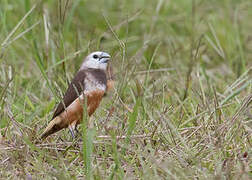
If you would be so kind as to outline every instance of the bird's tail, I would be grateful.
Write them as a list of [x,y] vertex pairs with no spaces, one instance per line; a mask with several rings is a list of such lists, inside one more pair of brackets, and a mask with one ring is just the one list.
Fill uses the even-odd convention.
[[58,116],[54,118],[48,125],[44,131],[41,136],[41,139],[44,139],[50,135],[64,128],[64,123],[62,119],[61,120],[60,116]]

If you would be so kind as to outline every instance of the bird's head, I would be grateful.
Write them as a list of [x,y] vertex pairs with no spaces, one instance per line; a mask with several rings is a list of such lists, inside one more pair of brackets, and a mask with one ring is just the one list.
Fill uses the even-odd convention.
[[108,61],[109,61],[111,57],[108,53],[99,51],[95,52],[94,52],[88,55],[85,59],[81,66],[81,69],[91,68],[96,69],[106,70],[107,69]]

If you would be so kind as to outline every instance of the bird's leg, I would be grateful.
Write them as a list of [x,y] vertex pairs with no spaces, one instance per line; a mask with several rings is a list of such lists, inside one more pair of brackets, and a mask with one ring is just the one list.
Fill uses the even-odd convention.
[[73,121],[71,124],[70,123],[68,127],[73,139],[75,139],[75,132],[73,131],[76,131],[76,127],[77,121]]
[[75,138],[75,134],[73,129],[70,125],[69,127],[69,130],[71,135],[74,140]]
[[81,134],[80,133],[78,130],[77,126],[75,126],[75,131],[77,134]]

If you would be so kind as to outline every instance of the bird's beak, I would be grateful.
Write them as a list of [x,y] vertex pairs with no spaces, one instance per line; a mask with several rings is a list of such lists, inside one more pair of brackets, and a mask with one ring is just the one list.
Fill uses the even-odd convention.
[[99,58],[102,63],[106,63],[110,60],[111,56],[107,53],[106,54],[105,52],[101,54],[100,58]]

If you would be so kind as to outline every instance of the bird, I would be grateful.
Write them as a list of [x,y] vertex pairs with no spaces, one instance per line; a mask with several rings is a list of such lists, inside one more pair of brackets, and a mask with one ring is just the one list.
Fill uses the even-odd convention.
[[72,80],[63,97],[63,100],[58,104],[50,122],[47,126],[44,131],[41,135],[41,139],[45,139],[50,135],[59,131],[65,128],[69,128],[71,134],[74,139],[75,135],[74,131],[76,130],[77,126],[81,121],[83,117],[83,108],[86,104],[86,109],[89,116],[91,116],[99,105],[103,97],[109,89],[112,89],[114,83],[113,80],[112,68],[108,64],[112,56],[105,52],[97,51],[88,55],[83,61],[79,69]]

